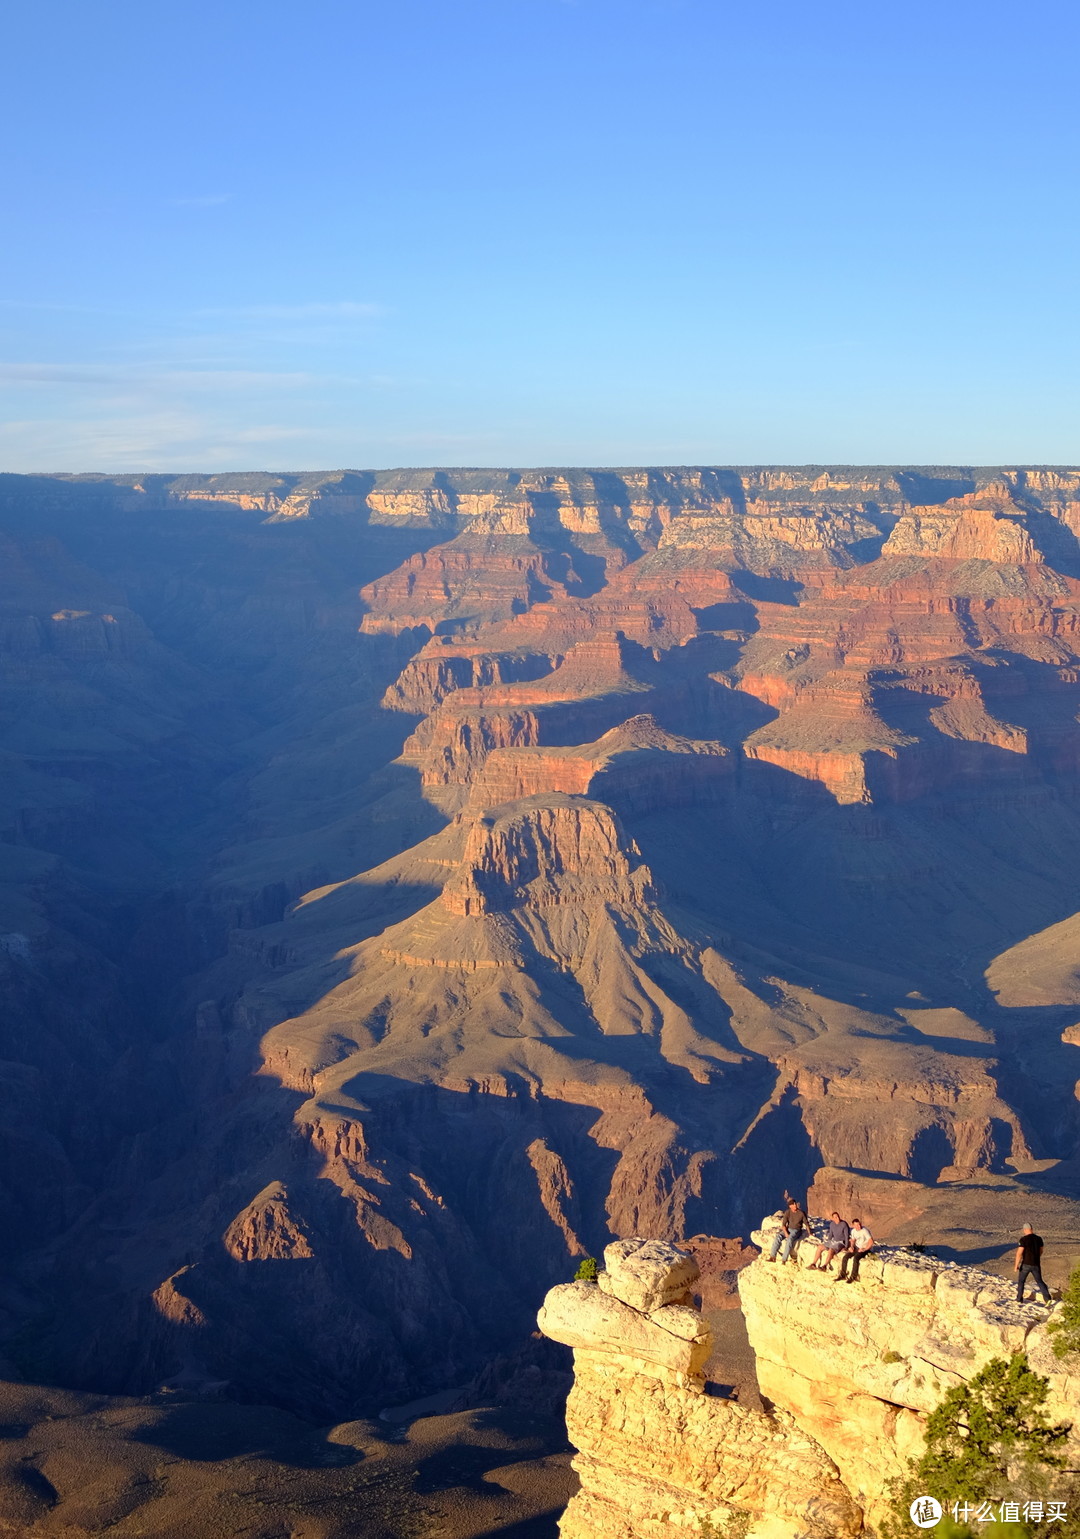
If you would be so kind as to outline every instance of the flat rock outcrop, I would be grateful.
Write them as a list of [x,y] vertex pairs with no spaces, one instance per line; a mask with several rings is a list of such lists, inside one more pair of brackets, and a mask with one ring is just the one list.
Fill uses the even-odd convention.
[[[922,1450],[926,1419],[947,1390],[973,1377],[989,1360],[1021,1351],[1050,1384],[1049,1417],[1080,1427],[1080,1386],[1049,1348],[1043,1306],[1015,1304],[1013,1284],[982,1270],[882,1246],[865,1259],[856,1285],[809,1269],[818,1238],[801,1241],[788,1265],[761,1257],[740,1271],[739,1290],[765,1410],[757,1412],[708,1392],[688,1353],[709,1350],[705,1320],[691,1305],[656,1302],[698,1279],[692,1258],[669,1243],[634,1239],[609,1244],[598,1284],[575,1282],[550,1291],[538,1316],[542,1332],[574,1348],[574,1383],[566,1413],[581,1485],[560,1523],[563,1539],[593,1534],[617,1539],[749,1524],[750,1535],[851,1535],[874,1532],[890,1512],[890,1484]],[[766,1248],[779,1225],[778,1215],[753,1234],[754,1244]],[[1066,1447],[1070,1469],[1080,1468],[1080,1429]]]
[[[853,1496],[873,1523],[887,1513],[887,1486],[921,1450],[926,1418],[947,1390],[971,1378],[991,1359],[1024,1350],[1032,1367],[1050,1380],[1049,1416],[1072,1423],[1078,1431],[1068,1453],[1073,1467],[1080,1466],[1080,1386],[1051,1350],[1046,1331],[1047,1312],[1041,1304],[1016,1305],[1014,1283],[984,1271],[887,1247],[878,1248],[862,1263],[857,1285],[837,1282],[835,1274],[809,1271],[817,1241],[803,1240],[787,1266],[761,1258],[740,1273],[739,1291],[763,1396],[789,1415],[830,1454]],[[780,1223],[774,1218],[753,1235],[754,1243],[765,1247]]]

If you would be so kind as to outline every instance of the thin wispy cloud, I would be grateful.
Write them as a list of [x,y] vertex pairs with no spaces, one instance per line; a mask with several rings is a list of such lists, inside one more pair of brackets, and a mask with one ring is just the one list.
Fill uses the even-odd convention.
[[63,423],[31,418],[0,424],[0,462],[24,470],[86,469],[113,472],[144,469],[149,471],[230,468],[269,445],[292,444],[296,458],[318,463],[325,459],[331,435],[318,427],[268,421],[222,427],[216,417],[173,409],[100,418],[71,418]]
[[63,302],[33,300],[9,297],[0,298],[0,308],[15,311],[39,311],[91,315],[128,316],[136,315],[135,311],[114,306],[89,305]]
[[84,467],[102,471],[219,469],[278,457],[313,465],[341,461],[343,443],[362,442],[368,425],[409,383],[377,367],[371,340],[384,307],[355,298],[315,299],[288,295],[258,303],[135,311],[132,324],[104,325],[84,335],[59,318],[53,330],[38,332],[39,353],[29,351],[36,327],[8,328],[0,358],[0,466],[28,470]]
[[501,434],[448,431],[445,422],[402,432],[399,426],[376,426],[356,397],[350,409],[324,412],[316,399],[306,397],[306,421],[297,421],[292,409],[282,411],[282,397],[260,397],[234,390],[231,397],[254,407],[246,420],[235,418],[215,396],[175,392],[171,397],[131,391],[83,395],[60,419],[23,411],[17,420],[0,423],[0,466],[29,473],[63,470],[115,473],[138,471],[209,471],[284,462],[311,467],[385,462],[440,463],[449,457],[467,463],[510,462]]
[[[191,317],[257,321],[272,320],[291,322],[306,322],[314,320],[365,320],[385,316],[388,312],[386,307],[378,303],[343,300],[290,303],[201,307],[185,313],[175,313],[170,317],[158,314],[157,320],[170,319],[175,325]],[[139,311],[115,307],[0,296],[0,309],[42,311],[104,315],[136,315]],[[186,200],[193,204],[201,200]],[[201,202],[220,201],[206,199]]]
[[313,320],[365,320],[385,314],[384,307],[371,302],[335,301],[331,302],[311,302],[296,304],[265,304],[245,306],[207,308],[194,312],[199,315],[225,317],[240,319],[294,321],[303,322]]
[[71,385],[98,385],[116,378],[112,373],[81,364],[13,363],[0,362],[0,385],[64,384]]
[[[370,441],[411,450],[420,447],[427,449],[432,446],[457,450],[469,450],[494,447],[504,442],[504,435],[496,433],[449,433],[436,431],[410,433],[383,432]],[[365,442],[364,435],[357,435],[357,440],[361,443]]]
[[291,389],[325,383],[326,379],[306,371],[272,371],[249,369],[167,369],[136,365],[99,367],[77,364],[0,361],[0,386],[46,385],[102,387],[132,387],[144,390],[230,390],[264,388]]

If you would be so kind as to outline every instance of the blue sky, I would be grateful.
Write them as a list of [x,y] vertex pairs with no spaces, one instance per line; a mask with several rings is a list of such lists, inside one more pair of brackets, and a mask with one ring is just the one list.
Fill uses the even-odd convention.
[[1063,0],[887,0],[817,4],[757,0],[196,0],[41,0],[7,11],[0,303],[0,467],[14,470],[308,468],[333,466],[790,462],[1067,462],[1080,460],[1076,58],[1080,8]]

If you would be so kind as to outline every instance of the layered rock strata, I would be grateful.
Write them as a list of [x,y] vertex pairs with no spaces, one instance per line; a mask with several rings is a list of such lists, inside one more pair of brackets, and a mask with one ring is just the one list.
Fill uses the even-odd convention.
[[542,1292],[617,1235],[744,1234],[781,1185],[822,1195],[871,1191],[888,1239],[928,1239],[961,1254],[998,1243],[1004,1206],[1054,1240],[1077,1228],[1076,914],[1080,913],[1080,476],[1075,469],[689,467],[638,471],[421,471],[183,477],[0,477],[0,726],[0,967],[9,1009],[0,1076],[0,1204],[19,1256],[0,1298],[32,1374],[140,1391],[189,1370],[328,1420],[460,1383],[527,1332]]

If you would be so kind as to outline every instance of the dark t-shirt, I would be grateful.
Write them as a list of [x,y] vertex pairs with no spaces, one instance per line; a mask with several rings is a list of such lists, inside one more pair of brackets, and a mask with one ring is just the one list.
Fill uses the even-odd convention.
[[1021,1265],[1030,1266],[1039,1266],[1044,1242],[1036,1233],[1023,1235],[1020,1239]]
[[843,1220],[834,1221],[830,1220],[828,1227],[828,1242],[843,1247],[847,1246],[850,1235],[850,1228],[847,1222]]
[[790,1233],[795,1232],[802,1228],[808,1228],[808,1221],[805,1213],[801,1208],[789,1209],[785,1210],[782,1226],[785,1232]]

